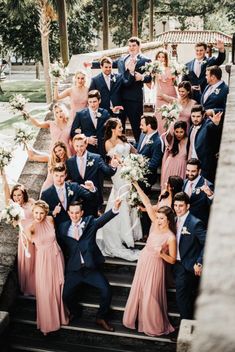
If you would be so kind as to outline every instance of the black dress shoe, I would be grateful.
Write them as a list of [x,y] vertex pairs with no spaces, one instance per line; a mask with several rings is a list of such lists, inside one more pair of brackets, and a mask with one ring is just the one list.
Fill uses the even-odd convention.
[[96,319],[96,324],[100,326],[103,329],[110,332],[114,332],[114,327],[110,326],[104,319]]

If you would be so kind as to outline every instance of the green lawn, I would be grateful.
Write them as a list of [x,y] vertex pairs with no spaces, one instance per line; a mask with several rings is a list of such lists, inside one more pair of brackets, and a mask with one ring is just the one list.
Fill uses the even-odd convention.
[[11,81],[7,80],[1,82],[1,87],[4,93],[5,94],[0,94],[0,102],[8,102],[10,97],[15,94],[20,93],[22,93],[25,97],[30,99],[30,102],[38,102],[38,103],[47,101],[46,100],[46,98],[44,85],[44,81],[40,81],[36,80],[32,81]]

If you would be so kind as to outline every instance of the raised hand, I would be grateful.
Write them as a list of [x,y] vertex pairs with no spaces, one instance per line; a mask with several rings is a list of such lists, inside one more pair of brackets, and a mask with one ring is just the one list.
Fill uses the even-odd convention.
[[208,185],[208,183],[206,179],[205,178],[204,185],[200,187],[201,191],[202,191],[209,197],[213,195],[213,192]]
[[221,118],[223,114],[223,112],[217,112],[216,115],[214,111],[213,110],[213,114],[210,118],[215,125],[219,125],[219,124],[221,120]]
[[216,46],[217,48],[220,52],[224,52],[225,48],[224,47],[224,42],[222,40],[218,39],[217,42]]
[[54,209],[52,213],[52,214],[54,217],[58,214],[60,213],[62,208],[60,203],[58,203],[58,204]]
[[87,180],[86,182],[85,180],[85,184],[81,184],[81,186],[90,191],[94,191],[95,189],[94,183],[91,181]]

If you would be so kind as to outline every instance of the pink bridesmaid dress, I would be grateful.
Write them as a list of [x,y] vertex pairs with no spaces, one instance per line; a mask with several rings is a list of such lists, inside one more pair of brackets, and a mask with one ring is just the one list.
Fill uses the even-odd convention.
[[164,141],[165,145],[165,151],[163,156],[161,174],[161,189],[165,188],[164,187],[164,185],[168,180],[169,176],[179,176],[184,179],[186,174],[187,150],[187,142],[188,138],[187,137],[181,140],[179,144],[178,143],[179,150],[178,154],[174,156],[172,155],[171,151],[173,144],[173,137],[171,143],[169,144],[164,135],[162,137]]
[[52,174],[49,169],[48,167],[48,170],[47,177],[42,186],[40,193],[41,193],[45,190],[53,185],[53,178]]
[[179,114],[179,116],[177,120],[184,121],[187,123],[187,133],[189,132],[191,120],[191,110],[194,105],[195,105],[196,101],[192,99],[190,99],[186,105],[180,105],[182,109]]
[[[162,105],[167,104],[165,100],[160,97],[158,97],[158,92],[162,94],[165,94],[174,98],[175,97],[176,99],[177,95],[176,88],[175,88],[173,80],[173,76],[172,76],[170,67],[165,67],[165,72],[157,77],[156,82],[157,95],[156,100],[156,109],[161,107]],[[157,119],[158,123],[158,131],[160,135],[166,131],[164,127],[165,122],[160,112],[156,111],[155,115]]]
[[[24,239],[21,234],[19,234],[18,247],[18,254],[17,258],[18,262],[18,276],[20,288],[21,292],[25,295],[35,295],[35,273],[34,269],[35,259],[35,247],[32,243],[28,242],[28,250],[30,254],[30,257],[26,257],[24,248],[22,242]],[[29,227],[33,220],[32,213],[32,205],[28,202],[22,206],[24,211],[25,219],[21,220],[21,224],[24,231]]]
[[76,113],[77,112],[87,107],[88,101],[88,88],[86,87],[83,88],[85,89],[79,89],[75,87],[73,87],[71,88],[70,99],[70,111],[71,123],[72,123],[75,117]]
[[68,324],[68,318],[62,299],[62,292],[64,281],[64,261],[62,252],[56,240],[54,225],[50,221],[47,216],[41,223],[36,223],[35,228],[35,232],[32,238],[36,248],[35,265],[36,292],[37,314],[37,328],[41,330],[45,334],[49,332],[59,330],[62,324]]
[[171,231],[164,233],[159,233],[153,225],[152,227],[145,248],[141,251],[131,289],[125,309],[123,320],[123,325],[131,329],[135,329],[135,323],[138,317],[138,331],[150,336],[157,336],[170,333],[174,331],[168,319],[166,290],[165,283],[165,262],[160,256],[160,252],[161,246],[165,244],[171,236],[175,236]]
[[70,138],[70,134],[71,126],[69,125],[66,126],[62,129],[58,126],[54,120],[53,120],[48,121],[48,122],[50,126],[51,144],[50,142],[49,152],[51,153],[54,145],[57,141],[61,141],[64,142],[67,148],[69,155],[71,148],[69,142]]

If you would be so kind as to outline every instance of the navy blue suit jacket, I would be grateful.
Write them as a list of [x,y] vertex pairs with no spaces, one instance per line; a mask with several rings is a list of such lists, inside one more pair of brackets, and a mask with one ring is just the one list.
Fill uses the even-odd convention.
[[226,105],[227,97],[229,90],[228,86],[224,83],[226,82],[222,82],[212,94],[210,94],[204,104],[204,96],[206,92],[209,88],[210,87],[208,84],[204,91],[201,97],[201,106],[202,104],[205,110],[212,109],[216,112],[221,111],[225,111]]
[[141,133],[137,148],[138,153],[143,155],[149,159],[148,166],[149,169],[151,173],[147,175],[148,181],[152,186],[156,181],[157,177],[157,168],[161,166],[162,159],[163,155],[162,148],[162,143],[159,135],[157,131],[154,135],[152,135],[148,143],[147,142],[141,150],[141,146],[142,142],[145,137],[145,133]]
[[[59,224],[69,219],[67,211],[70,204],[74,201],[80,199],[84,199],[84,213],[87,215],[92,214],[89,212],[90,208],[93,209],[94,202],[97,206],[97,192],[91,192],[75,183],[65,182],[67,201],[67,206],[65,210],[61,204],[61,209],[60,213],[55,216],[54,218],[56,229],[58,228]],[[41,199],[45,201],[49,206],[49,210],[51,215],[56,206],[60,203],[56,189],[54,185],[53,185],[41,193]],[[92,203],[92,207],[88,206]]]
[[194,65],[195,59],[191,60],[190,62],[186,63],[186,66],[188,70],[188,74],[183,75],[182,80],[184,80],[188,81],[193,85],[200,85],[201,91],[202,92],[203,92],[207,84],[206,78],[205,73],[206,75],[206,68],[210,66],[216,65],[218,66],[222,64],[224,62],[226,55],[225,53],[219,52],[217,57],[211,56],[213,57],[205,57],[201,66],[201,72],[199,77],[198,78],[194,72]]
[[[221,133],[221,125],[217,126],[209,118],[203,119],[203,121],[201,126],[196,135],[195,142],[195,148],[198,158],[201,162],[201,169],[202,169],[201,173],[204,177],[214,183],[215,174],[217,163],[217,154],[219,150],[219,146]],[[188,142],[187,146],[187,150],[189,151],[190,143],[190,138],[193,126],[190,127]]]
[[134,80],[134,76],[130,75],[129,71],[124,75],[113,73],[111,75],[110,90],[109,90],[103,75],[103,73],[101,73],[96,76],[92,78],[89,90],[97,89],[100,92],[101,96],[101,100],[100,107],[101,107],[107,110],[111,113],[110,106],[110,102],[111,100],[113,106],[118,106],[122,105],[122,100],[121,91],[122,85],[127,85],[127,86]]
[[101,217],[97,218],[90,216],[85,217],[81,220],[84,222],[84,227],[82,231],[82,235],[79,240],[73,238],[68,236],[68,231],[71,224],[71,220],[65,222],[60,224],[58,232],[58,238],[67,259],[66,272],[70,272],[77,271],[81,268],[81,261],[80,252],[84,260],[84,263],[87,268],[95,269],[98,265],[104,262],[104,258],[99,249],[96,243],[96,233],[98,229],[102,227],[113,218],[117,215],[112,212],[112,210],[107,211],[109,212],[104,213]]
[[98,119],[96,129],[92,121],[88,108],[86,108],[76,113],[75,118],[72,125],[70,135],[72,139],[76,134],[77,134],[76,129],[80,129],[82,134],[83,133],[88,137],[93,136],[97,137],[98,141],[98,146],[95,146],[88,144],[88,150],[91,152],[95,153],[99,153],[100,155],[104,155],[104,125],[106,121],[110,118],[110,115],[108,111],[102,108],[99,108],[98,111],[101,115]]
[[[205,181],[206,180],[208,186],[213,192],[214,190],[214,185],[209,181],[205,179],[203,176],[201,176],[195,187],[195,192],[193,192],[190,198],[190,213],[192,214],[199,219],[203,221],[203,222],[207,227],[209,217],[210,209],[211,203],[212,205],[212,200],[208,198],[208,197],[205,192],[199,190],[204,185]],[[183,191],[184,191],[188,182],[187,178],[185,181],[184,179]]]
[[84,178],[82,178],[79,172],[76,159],[76,156],[73,156],[66,161],[67,172],[67,176],[70,181],[76,182],[80,184],[83,183],[88,180],[93,181],[94,185],[96,186],[99,191],[101,186],[100,180],[102,179],[101,175],[103,174],[107,176],[112,176],[116,173],[116,169],[114,169],[110,166],[106,164],[100,155],[98,154],[87,152],[87,164],[86,166]]
[[205,226],[202,221],[196,218],[196,217],[189,213],[183,225],[182,231],[187,230],[183,232],[189,232],[189,234],[181,234],[179,244],[179,251],[182,264],[185,268],[185,269],[189,271],[194,272],[193,267],[195,263],[202,263],[203,259],[204,248],[206,236],[206,231]]

